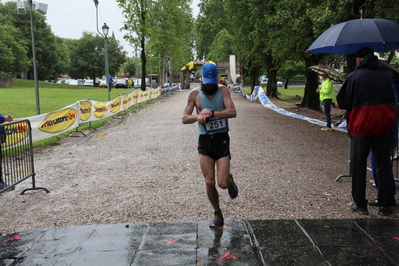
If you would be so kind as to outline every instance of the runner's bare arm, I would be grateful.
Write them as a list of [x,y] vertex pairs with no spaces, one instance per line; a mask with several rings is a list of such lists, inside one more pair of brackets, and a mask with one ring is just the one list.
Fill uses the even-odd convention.
[[198,108],[196,105],[196,98],[198,94],[198,90],[194,89],[190,92],[190,94],[188,98],[188,102],[183,114],[182,121],[183,124],[191,124],[197,122],[198,115],[192,115],[194,108]]
[[227,88],[226,86],[220,86],[220,89],[222,93],[224,104],[226,108],[227,109],[225,109],[221,111],[215,111],[214,114],[215,117],[224,118],[235,118],[237,114],[235,106],[231,98],[231,96],[230,92]]

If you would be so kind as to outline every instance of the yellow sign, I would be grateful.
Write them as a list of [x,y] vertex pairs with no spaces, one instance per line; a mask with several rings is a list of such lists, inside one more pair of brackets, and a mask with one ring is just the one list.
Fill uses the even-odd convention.
[[136,103],[138,102],[139,94],[139,92],[138,91],[134,91],[133,94],[133,102]]
[[149,95],[148,91],[142,91],[140,94],[140,102],[147,100],[148,100]]
[[3,147],[8,147],[17,144],[23,140],[28,136],[29,130],[29,126],[27,122],[21,122],[19,123],[14,124],[10,125],[6,125],[9,123],[4,123],[4,129],[5,143],[2,144]]
[[39,124],[38,128],[42,131],[49,133],[56,133],[64,131],[72,125],[73,125],[77,118],[77,111],[74,109],[68,108],[57,111],[48,114],[44,120]]
[[123,102],[122,105],[123,109],[127,109],[131,104],[133,100],[133,96],[131,94],[127,94],[129,95],[125,95],[123,98]]
[[90,117],[92,110],[92,105],[90,101],[82,101],[80,105],[80,120],[83,121],[87,121]]
[[118,98],[114,100],[114,101],[110,103],[110,111],[113,113],[117,113],[120,109],[122,102],[121,97],[118,97]]
[[100,118],[104,116],[108,110],[107,109],[106,105],[103,103],[98,103],[94,105],[94,113],[95,117]]

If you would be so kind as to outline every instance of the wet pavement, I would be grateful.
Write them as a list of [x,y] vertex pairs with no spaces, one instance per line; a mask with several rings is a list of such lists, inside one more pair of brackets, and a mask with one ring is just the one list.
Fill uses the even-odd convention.
[[386,219],[357,219],[355,220],[280,220],[234,221],[227,222],[222,228],[210,229],[207,222],[148,223],[73,226],[54,229],[44,229],[14,234],[0,237],[0,265],[132,265],[375,265],[399,265],[399,221]]

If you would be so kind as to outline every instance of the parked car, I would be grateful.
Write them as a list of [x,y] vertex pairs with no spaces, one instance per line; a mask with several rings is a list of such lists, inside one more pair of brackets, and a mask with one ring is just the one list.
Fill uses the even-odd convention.
[[107,87],[107,84],[105,79],[103,80],[101,80],[99,86],[100,87]]
[[[260,81],[260,86],[265,87],[266,87],[268,82],[268,78],[261,78]],[[277,81],[277,86],[279,87],[283,87],[284,85],[284,83],[280,81]]]
[[94,83],[93,80],[87,79],[89,80],[85,80],[83,85],[86,86],[93,86]]
[[267,86],[268,80],[268,78],[261,78],[260,81],[260,86],[264,87]]
[[60,84],[65,84],[66,82],[66,80],[59,80],[55,83]]
[[127,81],[126,79],[117,79],[115,83],[115,88],[128,88]]
[[140,88],[141,86],[141,78],[137,79],[138,78],[132,78],[134,85],[133,83],[134,88]]
[[80,85],[78,80],[69,80],[68,85]]

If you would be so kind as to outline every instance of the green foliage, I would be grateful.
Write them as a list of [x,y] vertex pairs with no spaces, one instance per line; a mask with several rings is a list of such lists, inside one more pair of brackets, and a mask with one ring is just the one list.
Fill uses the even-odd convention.
[[[97,88],[81,86],[77,86],[44,82],[39,82],[41,111],[44,113],[55,111],[74,103],[79,100],[90,99],[101,102],[108,101],[107,90]],[[3,113],[10,114],[17,118],[23,118],[36,115],[35,99],[34,94],[34,85],[32,80],[18,79],[14,79],[13,84],[11,88],[0,88],[0,92],[2,96],[2,109]],[[60,140],[68,136],[68,132],[39,141],[33,143],[34,147],[52,145],[58,145]],[[111,92],[111,99],[117,98],[120,94],[131,93],[133,89],[113,89]],[[110,117],[91,122],[90,127],[99,128],[112,118]],[[136,104],[129,108],[130,112],[140,107],[143,103]],[[83,130],[88,124],[80,126],[77,130]],[[149,103],[150,101],[145,102]]]
[[230,35],[226,29],[222,29],[216,36],[212,43],[211,48],[210,46],[210,51],[206,58],[209,60],[216,61],[228,61],[231,54],[233,54],[232,47],[232,36]]
[[127,75],[129,77],[136,77],[136,59],[132,58],[134,59],[131,59],[127,60],[125,64],[123,65],[121,70],[124,75]]
[[306,69],[303,61],[286,60],[280,69],[278,73],[284,80],[284,87],[287,88],[289,80],[293,78],[296,75],[301,74],[305,74]]
[[211,48],[211,44],[217,34],[223,29],[229,31],[230,27],[227,20],[227,13],[225,10],[225,0],[202,0],[200,4],[200,12],[198,15],[196,22],[196,32],[197,36],[196,41],[197,58],[200,60],[206,59],[205,57],[209,55]]
[[12,76],[22,72],[27,71],[31,63],[30,62],[27,56],[27,47],[29,43],[25,39],[19,38],[20,33],[13,23],[15,18],[10,14],[10,5],[6,6],[0,3],[0,52],[0,76]]
[[[126,20],[125,26],[125,30],[131,31],[129,35],[125,35],[124,38],[132,43],[137,43],[134,45],[141,47],[141,53],[142,69],[141,73],[142,77],[141,89],[145,91],[146,86],[144,81],[146,76],[146,61],[147,63],[146,54],[146,40],[149,36],[149,23],[151,15],[152,1],[150,0],[140,0],[136,1],[122,0],[117,0],[118,4],[123,10],[123,14]],[[137,35],[133,36],[132,32],[133,32]]]
[[155,1],[152,11],[152,15],[151,26],[149,32],[149,39],[148,44],[153,55],[159,55],[159,59],[161,60],[161,67],[166,69],[166,57],[172,57],[172,67],[173,71],[179,70],[190,61],[193,61],[194,33],[193,35],[194,23],[191,12],[190,2],[182,0],[164,0],[162,1]]
[[[83,99],[90,99],[101,102],[104,102],[108,101],[108,96],[107,89],[103,88],[50,83],[39,81],[40,108],[41,113],[45,113],[57,110]],[[33,80],[17,79],[13,79],[12,88],[0,88],[0,93],[2,96],[2,112],[10,114],[18,118],[32,116],[36,115],[36,100]],[[112,89],[110,95],[111,99],[117,98],[120,94],[127,93],[131,93],[133,89]]]
[[[18,48],[15,52],[14,57],[21,61],[18,63],[23,66],[22,71],[17,72],[24,72],[28,67],[29,74],[33,77],[33,64],[27,63],[27,59],[23,57],[32,58],[31,33],[30,15],[29,12],[20,16],[16,10],[16,2],[7,2],[4,4],[0,3],[0,14],[5,17],[8,22],[14,29],[9,28],[9,30],[6,34],[10,35],[12,39],[24,46],[24,51]],[[55,71],[54,69],[57,61],[57,57],[55,41],[55,37],[51,30],[50,26],[45,23],[45,16],[33,11],[34,29],[37,65],[38,75],[39,79],[47,79],[53,77]],[[21,66],[17,68],[20,69]]]
[[398,57],[394,58],[391,62],[391,64],[394,68],[399,69],[399,58]]
[[[105,75],[105,58],[104,54],[105,48],[105,41],[103,37],[88,32],[84,32],[82,38],[73,43],[70,54],[71,62],[71,67],[69,71],[70,76],[77,78],[91,77],[93,79],[96,77],[101,77]],[[110,75],[114,76],[119,71],[119,67],[125,62],[126,54],[122,49],[118,41],[113,38],[107,38],[108,46],[108,62]]]
[[72,44],[77,40],[70,39],[66,39],[55,36],[56,50],[56,64],[54,68],[54,72],[53,77],[56,78],[61,75],[64,74],[68,74],[71,69],[71,52]]
[[13,37],[13,36],[17,34],[17,30],[11,25],[3,24],[0,23],[0,77],[3,76],[10,75],[12,76],[18,73],[23,72],[28,70],[30,63],[26,55],[27,50],[26,45],[23,40],[19,40]]
[[[147,51],[151,49],[151,55],[156,55],[161,68],[160,84],[166,80],[165,74],[167,67],[167,57],[172,58],[172,65],[173,71],[180,70],[187,62],[192,61],[193,37],[193,23],[190,5],[190,1],[180,0],[165,0],[161,1],[143,0],[133,2],[128,0],[117,0],[120,6],[123,10],[126,24],[126,28],[130,33],[124,37],[132,43],[138,41],[141,51],[141,75],[144,79],[146,75],[148,67]],[[145,86],[144,81],[141,86]]]

